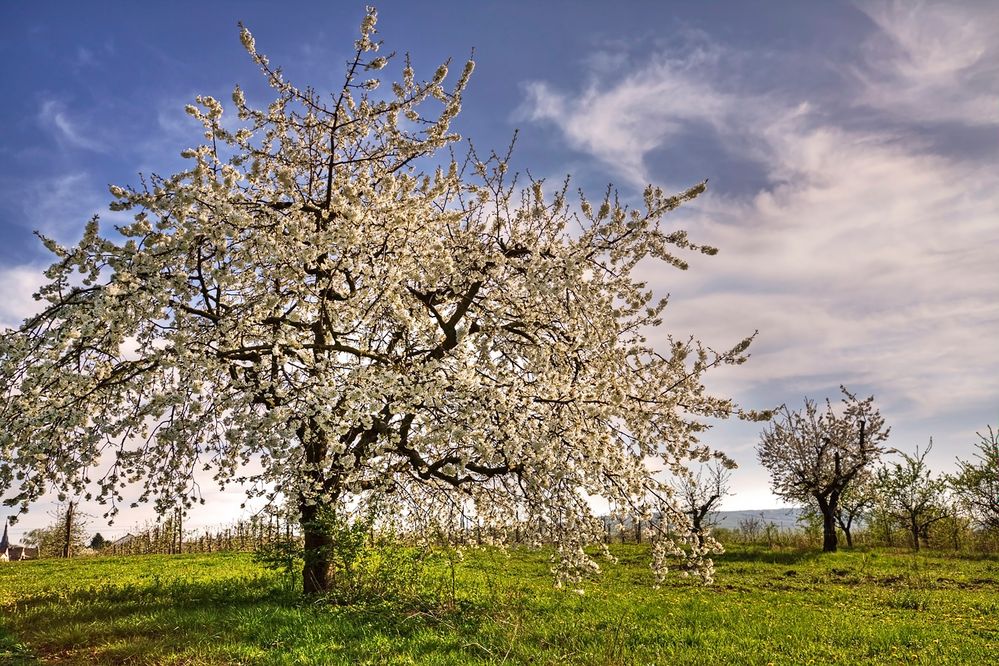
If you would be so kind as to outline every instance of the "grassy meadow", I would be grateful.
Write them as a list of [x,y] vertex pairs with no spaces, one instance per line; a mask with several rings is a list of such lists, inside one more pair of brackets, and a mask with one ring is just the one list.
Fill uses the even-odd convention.
[[436,556],[404,569],[402,585],[385,598],[340,605],[303,601],[282,573],[266,569],[247,554],[104,557],[12,563],[0,567],[0,664],[797,664],[862,663],[999,664],[999,558],[882,550],[822,553],[735,547],[718,559],[716,582],[708,587],[677,576],[655,590],[645,546],[612,546],[619,562],[603,564],[603,575],[573,590],[554,589],[546,552],[470,550],[461,558]]

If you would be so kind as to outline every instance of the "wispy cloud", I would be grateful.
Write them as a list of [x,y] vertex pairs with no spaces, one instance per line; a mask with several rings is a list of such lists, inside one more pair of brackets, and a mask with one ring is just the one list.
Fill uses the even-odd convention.
[[91,67],[96,65],[98,61],[93,51],[83,46],[79,46],[76,51],[74,62],[75,67]]
[[72,118],[62,102],[55,100],[48,100],[43,102],[38,115],[39,122],[46,128],[52,131],[58,141],[63,145],[98,152],[106,152],[107,148],[103,143],[92,136],[82,129],[79,123]]
[[16,201],[17,223],[20,227],[39,232],[67,244],[77,242],[87,221],[97,213],[104,224],[119,224],[131,221],[131,214],[127,212],[111,211],[108,207],[112,197],[107,192],[107,185],[96,181],[92,175],[82,170],[73,170],[42,178],[8,179],[0,184],[0,195],[11,201]]
[[913,152],[895,143],[831,128],[795,133],[788,129],[773,153],[784,171],[798,175],[785,184],[743,200],[708,197],[694,223],[699,237],[722,248],[722,254],[688,275],[670,277],[678,301],[673,322],[717,340],[731,339],[734,322],[762,331],[753,364],[744,371],[758,383],[778,383],[811,391],[830,383],[864,384],[892,393],[898,408],[907,412],[939,413],[999,394],[999,351],[989,335],[999,323],[999,305],[995,297],[999,274],[991,248],[999,241],[999,204],[992,194],[999,186],[997,175],[949,158]]
[[999,395],[999,348],[992,342],[999,323],[999,269],[994,250],[999,244],[999,178],[994,156],[940,154],[905,124],[924,106],[928,117],[971,126],[990,122],[999,101],[986,99],[997,70],[989,62],[999,21],[965,12],[905,4],[865,7],[879,27],[854,71],[864,84],[858,93],[849,80],[841,93],[857,95],[847,106],[875,106],[887,119],[875,130],[832,119],[806,89],[783,82],[780,94],[758,82],[756,89],[738,90],[721,74],[729,60],[743,57],[715,44],[709,58],[656,55],[624,76],[608,76],[604,65],[591,69],[591,82],[577,92],[556,91],[546,83],[528,83],[524,117],[556,126],[572,147],[596,157],[637,186],[656,177],[647,157],[669,141],[706,130],[727,138],[726,147],[763,168],[768,184],[746,195],[707,194],[685,220],[696,239],[722,248],[720,256],[699,261],[688,274],[649,271],[649,283],[674,295],[666,328],[695,334],[720,347],[760,328],[752,363],[720,377],[726,388],[744,396],[780,386],[785,400],[803,392],[824,392],[842,382],[876,389],[898,415],[942,415]]
[[986,125],[999,125],[999,5],[992,3],[926,3],[895,0],[863,3],[858,6],[879,28],[864,45],[864,64],[854,72],[863,84],[863,92],[858,102],[893,113],[924,121],[950,121]]
[[533,81],[525,84],[526,99],[519,112],[519,116],[530,121],[550,123],[558,127],[573,148],[593,155],[610,167],[630,184],[640,188],[650,183],[650,174],[644,157],[693,127],[719,131],[728,130],[736,100],[703,80],[698,73],[713,69],[718,59],[718,51],[701,48],[682,56],[664,53],[655,55],[650,63],[621,76],[619,70],[628,60],[618,55],[601,52],[588,60],[592,75],[590,84],[582,92],[575,94],[560,91],[545,82]]

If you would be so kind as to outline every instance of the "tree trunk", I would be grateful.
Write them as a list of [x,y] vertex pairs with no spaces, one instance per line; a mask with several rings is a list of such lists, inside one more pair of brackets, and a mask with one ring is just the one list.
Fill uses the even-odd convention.
[[837,529],[835,514],[836,507],[824,497],[818,497],[817,499],[823,520],[823,552],[836,552],[838,543],[836,528]]
[[823,552],[836,552],[838,544],[835,521],[831,515],[823,515]]
[[67,505],[65,525],[65,535],[62,552],[62,558],[68,558],[71,556],[72,532],[72,528],[74,515],[74,504],[71,500]]
[[304,539],[303,589],[305,595],[320,595],[329,591],[330,581],[329,577],[330,571],[329,549],[332,543],[331,538],[318,519],[319,507],[314,505],[301,507],[301,523]]
[[852,523],[856,516],[853,512],[849,514],[847,519],[845,521],[841,513],[837,512],[837,524],[844,534],[846,539],[848,548],[853,548],[852,529]]
[[893,534],[892,525],[890,519],[885,518],[882,520],[885,532],[885,542],[888,547],[893,547]]
[[[330,590],[331,552],[333,541],[321,513],[321,507],[313,500],[308,502],[306,496],[302,494],[299,498],[299,511],[304,540],[303,591],[305,595],[310,596],[325,594]],[[310,418],[308,428],[304,423],[296,431],[304,449],[306,462],[312,469],[306,472],[307,486],[314,488],[324,488],[331,479],[324,478],[322,469],[328,448],[322,434],[322,428]],[[329,506],[336,506],[335,497],[331,497]],[[321,339],[317,339],[317,344],[326,342]]]
[[919,526],[915,520],[910,520],[910,528],[912,539],[913,547],[914,551],[919,552],[920,548],[919,537]]
[[704,538],[702,526],[702,516],[696,511],[692,513],[692,531],[696,538],[698,547],[704,547]]

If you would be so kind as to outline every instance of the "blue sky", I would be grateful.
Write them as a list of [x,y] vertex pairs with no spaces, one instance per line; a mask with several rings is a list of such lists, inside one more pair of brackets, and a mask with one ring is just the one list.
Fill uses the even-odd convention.
[[[382,2],[378,31],[389,51],[411,52],[416,68],[428,74],[447,56],[462,61],[474,48],[477,65],[456,129],[482,149],[504,149],[519,128],[514,167],[557,180],[570,172],[575,184],[598,194],[612,181],[628,199],[649,181],[679,190],[709,177],[709,192],[675,216],[695,240],[720,247],[717,257],[694,257],[686,273],[651,265],[641,267],[651,286],[672,296],[664,328],[723,348],[759,328],[750,363],[715,373],[708,386],[755,409],[837,395],[840,383],[864,395],[874,393],[894,433],[889,445],[909,451],[935,438],[931,461],[937,470],[951,470],[955,456],[970,456],[976,430],[999,423],[999,88],[999,6],[994,3],[737,2]],[[72,242],[95,212],[109,222],[107,184],[136,184],[138,172],[170,174],[181,167],[180,151],[199,142],[199,129],[182,109],[199,93],[226,100],[237,82],[253,97],[267,91],[238,41],[237,20],[253,31],[258,47],[294,81],[321,89],[335,86],[363,12],[363,2],[296,3],[295,9],[264,3],[4,3],[0,8],[0,73],[6,100],[0,115],[0,325],[16,325],[33,307],[31,295],[48,260],[33,229]],[[767,508],[778,505],[752,452],[759,425],[722,422],[705,438],[740,462],[726,509]],[[216,524],[236,513],[239,497],[216,495],[214,504],[190,524]],[[42,506],[20,522],[13,534],[48,521]],[[112,533],[150,515],[139,511],[121,517]]]

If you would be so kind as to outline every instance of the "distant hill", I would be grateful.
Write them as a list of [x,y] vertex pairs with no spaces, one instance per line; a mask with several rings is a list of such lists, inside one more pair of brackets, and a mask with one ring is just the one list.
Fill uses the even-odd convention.
[[[722,511],[717,512],[717,522],[713,522],[711,526],[736,530],[740,527],[740,522],[752,518],[759,520],[761,529],[772,523],[779,529],[795,529],[801,527],[797,521],[802,512],[801,508],[784,508],[780,509],[756,510]],[[620,524],[626,529],[632,529],[632,518],[628,516],[620,517]]]
[[798,519],[802,512],[800,508],[783,508],[782,509],[756,510],[724,511],[717,512],[718,522],[716,526],[729,529],[738,529],[740,522],[754,517],[761,520],[763,526],[773,523],[780,529],[791,529],[799,527]]

